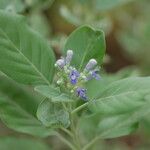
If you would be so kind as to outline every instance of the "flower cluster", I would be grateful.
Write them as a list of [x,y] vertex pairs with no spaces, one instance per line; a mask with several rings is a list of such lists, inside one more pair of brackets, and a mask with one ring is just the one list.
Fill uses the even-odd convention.
[[58,60],[56,61],[55,66],[57,69],[56,80],[57,85],[58,85],[65,90],[73,95],[74,95],[85,101],[89,100],[88,99],[86,94],[87,90],[84,87],[84,83],[94,78],[94,79],[98,80],[100,79],[100,75],[98,74],[99,70],[99,69],[97,66],[97,61],[94,59],[90,59],[86,66],[85,67],[83,71],[84,72],[78,72],[78,70],[74,67],[70,65],[73,55],[73,51],[68,49],[66,57],[62,57]]

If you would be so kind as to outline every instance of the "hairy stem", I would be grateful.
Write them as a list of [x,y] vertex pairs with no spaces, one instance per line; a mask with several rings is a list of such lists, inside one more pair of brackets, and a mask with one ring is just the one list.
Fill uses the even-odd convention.
[[54,134],[64,143],[69,147],[72,149],[70,150],[77,150],[75,146],[69,141],[60,134],[58,133]]
[[72,138],[73,136],[73,134],[67,129],[63,127],[61,127],[61,131],[62,130],[66,133]]
[[88,149],[92,147],[90,146],[93,146],[100,138],[100,136],[96,136],[92,141],[91,139],[91,143],[90,141],[87,145],[84,146],[82,150],[88,150]]
[[71,131],[73,135],[73,139],[72,137],[74,143],[76,146],[77,150],[81,150],[81,145],[79,141],[80,141],[76,131],[75,120],[74,121],[75,116],[72,116],[71,112],[70,114],[71,126],[70,124]]
[[72,115],[76,113],[84,108],[88,106],[89,102],[84,103],[83,105],[81,105],[73,110],[71,113]]

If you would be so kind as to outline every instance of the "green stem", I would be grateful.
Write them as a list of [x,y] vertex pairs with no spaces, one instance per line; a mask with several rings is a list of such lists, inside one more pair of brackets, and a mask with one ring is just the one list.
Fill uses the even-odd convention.
[[71,137],[73,137],[73,134],[67,129],[63,127],[61,127],[61,131],[62,130],[66,133]]
[[[71,127],[71,132],[73,135],[72,140],[73,138],[73,141],[76,146],[77,150],[80,150],[81,148],[80,141],[79,143],[79,138],[76,133],[76,130],[73,117],[70,112],[70,118],[71,122],[70,129]],[[75,117],[75,116],[74,115],[74,117]]]
[[73,150],[76,150],[75,146],[65,138],[60,134],[58,133],[54,134],[64,143]]
[[84,103],[83,105],[81,105],[75,109],[71,112],[72,115],[76,113],[84,108],[88,106],[89,102]]
[[95,137],[91,142],[90,142],[86,145],[84,146],[82,150],[87,150],[97,142],[100,138],[100,136]]
[[66,106],[65,103],[61,102],[63,103],[61,103],[63,107],[67,112],[68,110]]

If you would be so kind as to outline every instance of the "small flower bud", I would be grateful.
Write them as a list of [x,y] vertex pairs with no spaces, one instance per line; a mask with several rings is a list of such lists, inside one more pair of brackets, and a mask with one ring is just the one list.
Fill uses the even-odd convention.
[[73,56],[73,51],[72,50],[68,50],[67,53],[66,60],[66,64],[70,64],[71,61]]
[[82,73],[81,72],[80,77],[85,80],[86,79],[86,75]]
[[60,81],[55,82],[59,85],[60,83]]
[[78,96],[85,101],[87,100],[86,91],[86,89],[78,87],[76,90],[77,94],[77,96]]
[[100,76],[96,71],[92,71],[91,74],[91,76],[97,80],[100,80],[101,77]]
[[74,90],[69,91],[72,93],[74,93]]
[[63,68],[65,66],[65,62],[63,58],[62,58],[58,60],[57,60],[55,64],[56,68],[58,65],[58,67]]
[[64,66],[64,71],[67,75],[68,73],[69,75],[70,71],[67,66]]
[[88,72],[89,71],[94,68],[97,64],[97,61],[94,59],[90,59],[85,68]]
[[97,73],[99,73],[99,69],[95,69],[91,71],[90,71],[88,75],[87,80],[90,80],[94,78],[94,79],[99,80],[100,80],[101,76]]

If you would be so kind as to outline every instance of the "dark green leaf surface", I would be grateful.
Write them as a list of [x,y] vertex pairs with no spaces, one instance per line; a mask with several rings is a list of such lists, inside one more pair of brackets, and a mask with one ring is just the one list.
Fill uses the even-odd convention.
[[51,98],[49,99],[53,102],[73,102],[73,100],[67,95],[63,93],[60,92],[62,91],[58,90],[60,89],[52,86],[40,85],[42,86],[39,86],[35,87],[35,91],[39,92],[39,93],[48,98]]
[[3,122],[7,125],[6,126],[12,129],[20,132],[27,133],[32,135],[41,136],[47,136],[51,134],[51,130],[44,127],[40,121],[36,118],[36,111],[38,106],[40,102],[40,100],[38,96],[32,94],[31,91],[28,90],[22,87],[10,80],[9,80],[5,77],[0,77],[0,117],[2,121]]
[[91,27],[87,26],[83,26],[74,31],[69,37],[65,45],[64,52],[66,55],[66,51],[69,49],[73,50],[74,52],[74,54],[72,62],[73,66],[80,70],[84,68],[86,64],[89,60],[90,59],[95,58],[99,64],[103,62],[102,61],[105,51],[105,41],[104,34],[102,31],[98,30],[93,30]]
[[37,116],[38,118],[45,126],[50,127],[56,128],[59,127],[68,127],[70,123],[69,117],[69,113],[63,109],[62,105],[58,103],[53,103],[49,100],[47,99],[43,101],[39,106],[37,112]]
[[53,76],[54,65],[55,59],[53,52],[50,47],[41,36],[29,28],[25,22],[25,21],[24,17],[17,15],[11,14],[6,12],[0,11],[0,70],[13,79],[19,82],[26,84],[37,84],[35,85],[44,84],[50,84],[52,80]]

